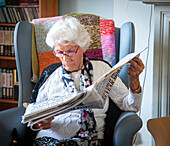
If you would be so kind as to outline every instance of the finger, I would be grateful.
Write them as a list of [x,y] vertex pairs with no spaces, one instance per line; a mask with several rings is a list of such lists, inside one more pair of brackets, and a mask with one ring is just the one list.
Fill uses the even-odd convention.
[[33,125],[33,129],[40,129],[39,124],[37,123]]
[[131,68],[132,71],[136,72],[140,72],[140,66],[134,61],[133,60],[129,68]]
[[50,123],[54,118],[55,117],[51,117],[49,118],[44,120],[38,123],[43,124]]
[[136,62],[138,62],[136,63],[140,66],[143,66],[144,68],[144,65],[141,59],[137,57],[136,57],[132,59]]
[[137,72],[139,72],[139,74],[143,71],[144,67],[143,63],[140,64],[142,65],[137,64],[139,63],[134,60],[131,60],[131,65],[130,66],[132,69],[133,70]]
[[47,129],[51,128],[51,123],[47,123],[43,124],[39,123],[39,125],[38,123],[39,129]]

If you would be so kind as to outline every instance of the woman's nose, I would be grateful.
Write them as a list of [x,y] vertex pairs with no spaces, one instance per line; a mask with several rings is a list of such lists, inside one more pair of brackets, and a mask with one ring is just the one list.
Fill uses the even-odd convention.
[[62,57],[64,61],[68,61],[69,60],[69,56],[68,56],[64,54],[63,53],[63,57]]

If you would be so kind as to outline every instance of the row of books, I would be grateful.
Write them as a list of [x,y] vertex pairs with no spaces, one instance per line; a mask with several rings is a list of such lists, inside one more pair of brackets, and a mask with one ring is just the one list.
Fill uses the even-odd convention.
[[38,12],[39,14],[39,10],[38,6],[32,7],[15,6],[7,6],[5,7],[0,7],[0,22],[3,23],[16,23],[20,21],[30,21],[31,23],[32,19],[36,19],[39,18]]
[[[0,6],[13,5],[18,5],[19,3],[19,1],[17,0],[0,0]],[[23,3],[31,3],[29,2],[33,3],[37,3],[40,1],[38,0],[22,0],[22,4]],[[20,0],[20,1],[21,1],[21,0]]]
[[[14,86],[18,86],[17,77],[17,73],[16,69],[12,69],[0,68],[0,98],[11,99],[13,99],[15,93],[15,95],[16,95],[18,91],[17,91],[18,89],[14,91],[14,87],[17,88]],[[16,100],[19,98],[15,96],[14,100],[15,99]]]
[[0,55],[3,56],[15,56],[14,51],[14,28],[16,27],[12,26],[0,26]]

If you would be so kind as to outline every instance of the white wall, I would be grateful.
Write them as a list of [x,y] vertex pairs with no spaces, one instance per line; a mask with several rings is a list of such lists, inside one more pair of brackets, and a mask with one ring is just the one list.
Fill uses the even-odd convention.
[[115,1],[111,0],[59,0],[59,15],[63,15],[69,13],[75,13],[73,12],[80,13],[91,13],[101,16],[101,17],[113,19],[113,2]]
[[153,70],[153,40],[154,20],[154,13],[153,11],[154,7],[150,5],[147,5],[139,1],[121,0],[114,0],[114,17],[115,25],[120,27],[122,24],[128,21],[132,21],[134,23],[135,27],[135,36],[136,34],[135,41],[135,48],[136,50],[144,48],[149,45],[148,44],[149,26],[150,15],[151,9],[153,13],[152,17],[151,26],[151,37],[149,47],[149,52],[145,51],[141,56],[141,58],[146,65],[146,58],[148,52],[149,54],[148,63],[147,67],[144,71],[140,76],[141,85],[143,85],[144,77],[144,73],[147,69],[146,79],[144,89],[143,99],[142,103],[141,112],[141,117],[143,121],[143,126],[139,133],[138,134],[136,144],[138,146],[151,146],[153,141],[151,136],[146,127],[147,121],[148,119],[152,118],[152,96]]

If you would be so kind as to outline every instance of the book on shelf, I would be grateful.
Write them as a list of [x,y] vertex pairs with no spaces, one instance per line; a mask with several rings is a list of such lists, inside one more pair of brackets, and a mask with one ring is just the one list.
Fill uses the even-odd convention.
[[5,17],[3,12],[1,8],[0,11],[0,21],[1,23],[5,23],[6,21],[6,17]]
[[19,80],[18,82],[18,76],[17,69],[13,69],[13,79],[14,85],[18,85],[19,83],[18,84]]
[[20,21],[32,21],[32,19],[36,19],[39,18],[38,12],[39,14],[38,7],[38,3],[20,3],[20,5],[8,5],[0,7],[0,22],[3,23],[16,23]]
[[2,86],[2,98],[7,98],[7,80],[6,69],[2,69],[2,83],[3,81]]
[[0,68],[0,98],[2,98],[2,93],[3,81],[2,68]]
[[13,88],[14,96],[14,100],[17,101],[18,101],[19,95],[19,85],[18,78],[17,69],[14,69],[13,72],[13,81],[14,87]]
[[14,53],[14,26],[0,26],[0,55],[3,56],[12,56],[16,55]]
[[46,100],[41,101],[29,104],[24,115],[22,117],[22,123],[27,123],[28,121],[28,126],[30,126],[34,124],[50,117],[65,113],[69,111],[84,108],[103,108],[104,105],[107,97],[121,70],[123,66],[129,62],[132,59],[137,56],[146,49],[146,48],[142,50],[128,55],[122,59],[105,74],[95,82],[95,83],[84,90],[80,91],[76,93],[71,93],[67,95],[50,97]]
[[[16,88],[14,92],[14,86],[14,85],[18,86],[18,82],[17,73],[16,69],[10,69],[4,68],[0,68],[0,98],[9,99],[13,99],[14,95],[16,95],[17,94],[18,95],[18,89],[17,87],[17,91]],[[16,99],[18,99],[17,96]],[[14,93],[16,92],[17,92],[17,93]]]
[[6,19],[5,18],[5,23],[11,23],[11,19],[7,11],[6,7],[1,7],[1,9],[3,13],[3,15]]
[[9,98],[12,99],[13,97],[13,91],[14,87],[13,78],[13,71],[11,70],[9,70]]
[[19,85],[14,85],[14,100],[17,101],[18,101],[19,95]]
[[0,27],[0,55],[3,56],[3,55],[4,47],[3,49],[4,41],[4,29],[3,31],[4,27]]
[[39,7],[39,3],[36,2],[32,3],[24,2],[26,3],[19,3],[19,6],[24,7]]
[[13,71],[11,69],[7,69],[6,74],[6,98],[8,99],[12,99],[13,95],[13,85],[14,87],[13,82]]

